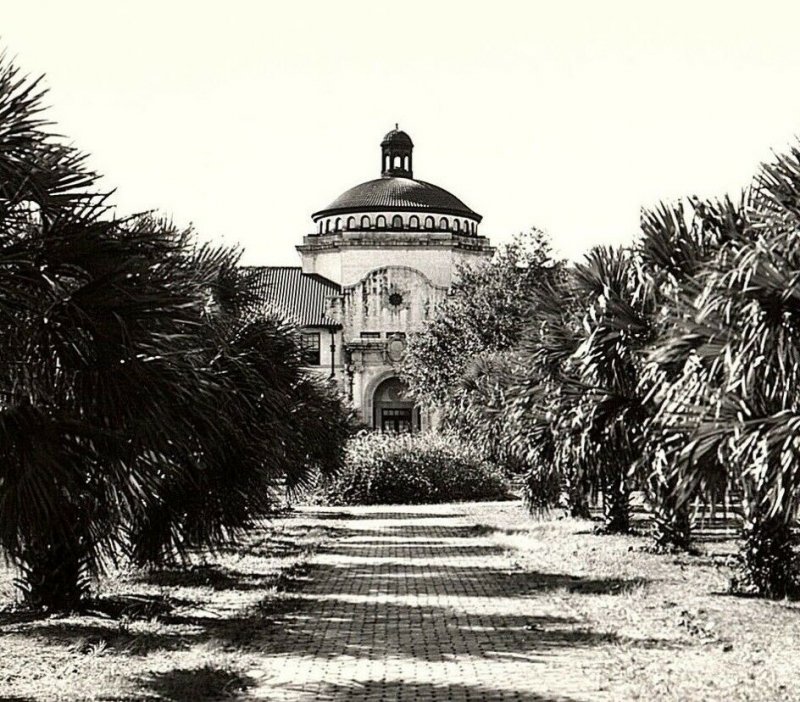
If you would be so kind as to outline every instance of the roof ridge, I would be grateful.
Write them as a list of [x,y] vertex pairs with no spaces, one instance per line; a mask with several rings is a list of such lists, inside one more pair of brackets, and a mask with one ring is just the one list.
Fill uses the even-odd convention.
[[264,269],[302,269],[302,266],[282,266],[260,265],[243,265],[239,268],[246,268],[263,270]]

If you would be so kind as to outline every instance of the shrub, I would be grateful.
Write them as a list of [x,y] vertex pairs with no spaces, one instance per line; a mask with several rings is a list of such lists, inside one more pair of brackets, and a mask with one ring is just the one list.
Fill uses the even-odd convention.
[[91,579],[124,554],[139,564],[160,565],[179,559],[194,547],[216,547],[233,539],[255,520],[275,512],[279,487],[304,485],[316,469],[324,474],[337,469],[348,430],[337,395],[304,375],[292,328],[256,314],[250,282],[238,267],[238,251],[197,245],[194,235],[152,216],[115,217],[103,193],[95,192],[97,177],[84,168],[85,157],[51,133],[41,116],[43,92],[24,78],[0,57],[0,457],[0,551],[20,572],[20,587],[27,604],[55,611],[78,609],[90,591]]
[[362,432],[351,439],[347,447],[344,467],[336,475],[321,482],[319,495],[325,503],[337,505],[401,504],[424,504],[476,500],[496,500],[509,498],[508,485],[500,470],[490,462],[474,447],[464,442],[452,433],[389,434]]

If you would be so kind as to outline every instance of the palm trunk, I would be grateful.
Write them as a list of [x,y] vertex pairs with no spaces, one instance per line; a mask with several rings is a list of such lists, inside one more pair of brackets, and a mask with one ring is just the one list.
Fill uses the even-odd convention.
[[603,505],[605,521],[603,531],[609,534],[625,534],[631,532],[630,509],[630,491],[623,476],[608,480],[603,490]]
[[587,497],[586,492],[577,480],[572,476],[567,476],[565,483],[565,492],[567,507],[570,517],[581,519],[589,519],[591,514]]
[[654,551],[661,552],[692,551],[692,535],[690,511],[686,504],[676,505],[673,499],[667,498],[655,503],[653,510],[653,527]]
[[742,573],[742,583],[734,583],[734,587],[773,599],[780,599],[796,593],[798,588],[798,566],[794,548],[798,540],[788,522],[780,517],[764,517],[753,504],[744,504],[745,516],[743,528],[743,544],[740,558]]
[[77,610],[88,593],[90,583],[78,551],[72,544],[52,543],[29,548],[17,559],[22,573],[22,581],[19,585],[25,604],[34,608],[62,612]]
[[678,503],[676,499],[674,485],[668,484],[659,475],[650,479],[648,499],[650,503],[653,520],[652,532],[654,541],[653,548],[655,552],[663,553],[692,550],[692,526],[690,509],[687,502]]

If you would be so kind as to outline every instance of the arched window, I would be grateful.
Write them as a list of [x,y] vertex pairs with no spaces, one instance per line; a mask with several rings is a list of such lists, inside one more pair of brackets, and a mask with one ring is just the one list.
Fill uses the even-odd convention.
[[416,215],[412,215],[409,221],[409,228],[412,229],[419,229],[420,223],[419,224],[419,219]]
[[454,219],[453,222],[453,231],[456,232],[460,232],[460,223],[458,219]]
[[355,217],[352,216],[348,218],[347,223],[347,230],[351,230],[355,229],[356,223]]
[[473,222],[471,227],[472,231],[472,234],[476,234],[477,232],[477,224],[474,222]]
[[395,229],[402,229],[403,227],[403,221],[401,216],[399,215],[395,215],[392,220],[392,228]]
[[439,222],[439,228],[442,230],[446,230],[448,227],[448,222],[446,218],[442,217]]
[[320,235],[323,234],[323,230],[324,224],[323,220],[320,220],[319,223],[319,232],[318,232]]
[[335,226],[334,230],[336,231],[340,231],[341,229],[341,218],[336,218],[335,222]]
[[376,223],[376,228],[379,229],[385,229],[386,227],[386,220],[385,216],[381,215],[380,214],[377,218]]
[[361,219],[361,227],[364,229],[369,229],[371,225],[370,223],[370,219],[368,216],[364,215]]
[[426,230],[430,230],[434,229],[434,219],[432,216],[428,216],[425,220],[425,228]]
[[402,157],[398,155],[394,156],[394,167],[397,168],[401,168],[402,166]]
[[326,233],[330,233],[330,228],[331,224],[330,219],[328,219],[326,220],[325,229]]

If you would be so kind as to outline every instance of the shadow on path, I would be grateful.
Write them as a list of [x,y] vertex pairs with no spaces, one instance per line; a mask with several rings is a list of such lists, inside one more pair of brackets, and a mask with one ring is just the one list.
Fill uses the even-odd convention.
[[[638,579],[587,579],[562,573],[519,572],[510,568],[506,551],[487,542],[479,529],[452,523],[458,514],[425,514],[413,510],[376,513],[305,512],[297,518],[314,522],[334,515],[338,522],[325,528],[337,537],[317,554],[308,569],[288,581],[291,591],[277,598],[269,596],[249,611],[218,617],[176,607],[151,611],[163,625],[161,631],[138,638],[115,627],[113,622],[88,626],[68,623],[28,628],[31,632],[58,642],[102,639],[108,647],[142,655],[160,650],[184,650],[203,643],[227,650],[260,654],[264,667],[267,699],[304,700],[484,700],[546,702],[581,699],[583,687],[591,685],[584,671],[564,689],[569,696],[548,696],[544,678],[565,670],[575,673],[573,660],[587,661],[587,653],[600,646],[621,644],[644,649],[678,647],[672,640],[624,637],[612,632],[594,630],[579,619],[548,608],[541,594],[559,589],[586,594],[618,595],[646,582]],[[199,672],[177,668],[149,679],[147,688],[165,700],[236,699],[257,682],[217,668],[204,669],[205,683],[218,697],[198,695]],[[191,574],[216,589],[251,591],[256,584],[251,577],[222,567]]]
[[531,692],[503,691],[484,685],[467,685],[458,682],[442,685],[435,685],[411,681],[397,682],[376,681],[363,684],[354,683],[346,684],[328,684],[318,690],[316,700],[326,701],[353,700],[389,700],[400,702],[440,701],[479,700],[483,702],[573,702],[573,697],[541,695]]
[[155,673],[144,681],[144,687],[159,699],[171,702],[218,702],[222,700],[246,700],[245,692],[254,685],[253,679],[222,669],[206,666],[201,668],[174,669],[163,673]]

